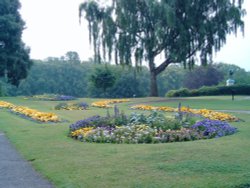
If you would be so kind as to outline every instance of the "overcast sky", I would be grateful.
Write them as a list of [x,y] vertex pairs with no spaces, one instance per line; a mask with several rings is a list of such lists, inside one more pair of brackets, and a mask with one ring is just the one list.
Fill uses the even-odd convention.
[[[69,51],[77,51],[82,61],[83,60],[87,60],[94,55],[89,45],[88,38],[88,30],[86,24],[79,24],[78,11],[79,4],[83,2],[83,0],[20,0],[22,7],[20,11],[22,16],[26,23],[26,28],[23,33],[23,42],[32,49],[30,55],[32,59],[44,59],[48,57],[60,57]],[[214,57],[214,61],[219,62],[223,62],[231,64],[235,64],[250,71],[250,16],[248,15],[244,17],[245,23],[245,34],[244,38],[239,31],[237,38],[234,36],[228,36],[227,43]],[[244,6],[250,15],[250,0],[245,0]]]

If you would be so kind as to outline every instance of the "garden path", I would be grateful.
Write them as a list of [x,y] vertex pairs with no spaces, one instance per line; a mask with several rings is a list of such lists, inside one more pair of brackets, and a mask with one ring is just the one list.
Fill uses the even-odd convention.
[[32,167],[28,162],[23,159],[20,155],[10,143],[4,134],[0,132],[0,187],[3,188],[53,188],[54,186],[46,180],[41,177]]
[[237,113],[250,114],[250,110],[214,110],[217,111],[226,112],[233,113]]

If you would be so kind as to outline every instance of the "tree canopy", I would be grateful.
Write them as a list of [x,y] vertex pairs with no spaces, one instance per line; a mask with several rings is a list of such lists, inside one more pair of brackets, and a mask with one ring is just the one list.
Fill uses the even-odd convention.
[[19,12],[20,4],[18,0],[1,0],[0,3],[0,77],[5,77],[7,81],[14,85],[18,85],[21,79],[26,78],[28,70],[31,66],[31,62],[29,58],[29,50],[22,41],[21,38],[25,23],[24,23]]
[[69,62],[69,63],[76,64],[80,64],[81,62],[80,58],[78,53],[74,51],[68,51],[65,55],[65,60]]
[[[140,66],[144,60],[148,63],[151,76],[151,96],[158,96],[156,79],[158,74],[165,70],[168,65],[174,63],[182,63],[186,66],[192,67],[197,60],[198,54],[201,63],[205,65],[212,56],[214,51],[218,51],[226,42],[226,34],[237,33],[238,29],[244,30],[244,23],[242,20],[244,13],[242,6],[243,0],[169,0],[112,0],[112,3],[101,4],[99,0],[90,0],[81,4],[79,8],[79,13],[80,19],[84,16],[88,23],[89,35],[90,43],[93,43],[95,57],[97,61],[101,61],[101,58],[108,56],[109,60],[114,59],[117,64],[127,64],[131,65],[134,61],[136,66]],[[155,62],[156,57],[160,55],[165,59],[161,62]]]

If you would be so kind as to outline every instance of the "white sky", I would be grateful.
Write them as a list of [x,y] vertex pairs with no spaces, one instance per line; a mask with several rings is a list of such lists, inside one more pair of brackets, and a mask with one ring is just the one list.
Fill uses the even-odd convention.
[[[22,16],[26,23],[26,28],[23,33],[23,42],[32,49],[30,55],[32,59],[44,59],[48,57],[59,57],[65,55],[66,52],[71,51],[77,51],[82,61],[83,60],[87,60],[94,55],[89,45],[88,36],[88,29],[86,23],[79,25],[78,8],[80,3],[84,2],[84,0],[20,0],[22,7],[20,11]],[[249,12],[245,17],[245,34],[244,39],[239,31],[237,38],[234,36],[228,36],[227,43],[214,57],[214,62],[223,62],[231,64],[235,64],[250,71],[250,4],[250,0],[245,0],[244,6]]]

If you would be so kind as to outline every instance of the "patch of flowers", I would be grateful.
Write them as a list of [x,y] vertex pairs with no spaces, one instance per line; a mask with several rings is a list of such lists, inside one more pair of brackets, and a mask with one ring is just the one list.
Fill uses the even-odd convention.
[[6,108],[10,109],[14,107],[15,105],[12,104],[8,102],[2,101],[0,101],[0,108]]
[[237,132],[237,128],[231,126],[226,122],[221,121],[217,120],[212,120],[206,119],[199,122],[198,122],[192,126],[192,129],[196,129],[197,131],[201,133],[204,138],[216,138],[220,137],[235,134],[233,133]]
[[88,104],[84,102],[79,102],[81,103],[75,103],[71,104],[65,103],[60,103],[57,105],[55,107],[56,110],[85,110],[89,108],[89,105]]
[[64,101],[75,100],[76,98],[72,96],[62,95],[49,94],[46,94],[42,95],[35,95],[27,98],[27,97],[25,98],[29,99],[38,100],[53,101]]
[[10,111],[19,115],[21,115],[32,119],[41,122],[57,122],[59,121],[59,117],[56,114],[52,113],[41,112],[33,109],[31,109],[27,107],[21,106],[17,106],[13,104],[5,102],[6,101],[0,101],[0,107],[5,108],[11,109],[10,110]]
[[[232,115],[220,112],[212,111],[214,110],[202,109],[193,109],[186,107],[181,107],[180,110],[182,112],[190,113],[203,116],[205,118],[213,120],[228,121],[238,121],[238,118]],[[132,106],[131,109],[148,110],[153,110],[169,112],[178,112],[178,108],[166,107],[168,106],[163,107],[159,107],[144,105],[135,105],[137,106]]]
[[69,136],[84,142],[107,143],[134,143],[132,144],[141,143],[159,143],[174,142],[187,141],[219,137],[229,135],[234,133],[238,130],[228,124],[228,123],[216,120],[203,120],[196,123],[191,120],[184,120],[190,122],[186,124],[172,117],[167,117],[158,112],[155,111],[148,116],[141,114],[133,113],[128,117],[121,113],[116,112],[114,116],[108,116],[104,117],[98,116],[93,116],[77,122],[69,126]]
[[114,99],[110,100],[107,100],[94,102],[90,105],[94,107],[105,108],[110,108],[113,107],[109,104],[121,103],[125,102],[129,102],[131,100],[127,99]]
[[134,105],[136,106],[132,106],[131,109],[147,110],[154,110],[161,111],[170,112],[174,112],[177,110],[174,108],[165,106],[164,108],[164,106],[160,107],[158,107],[147,105]]

